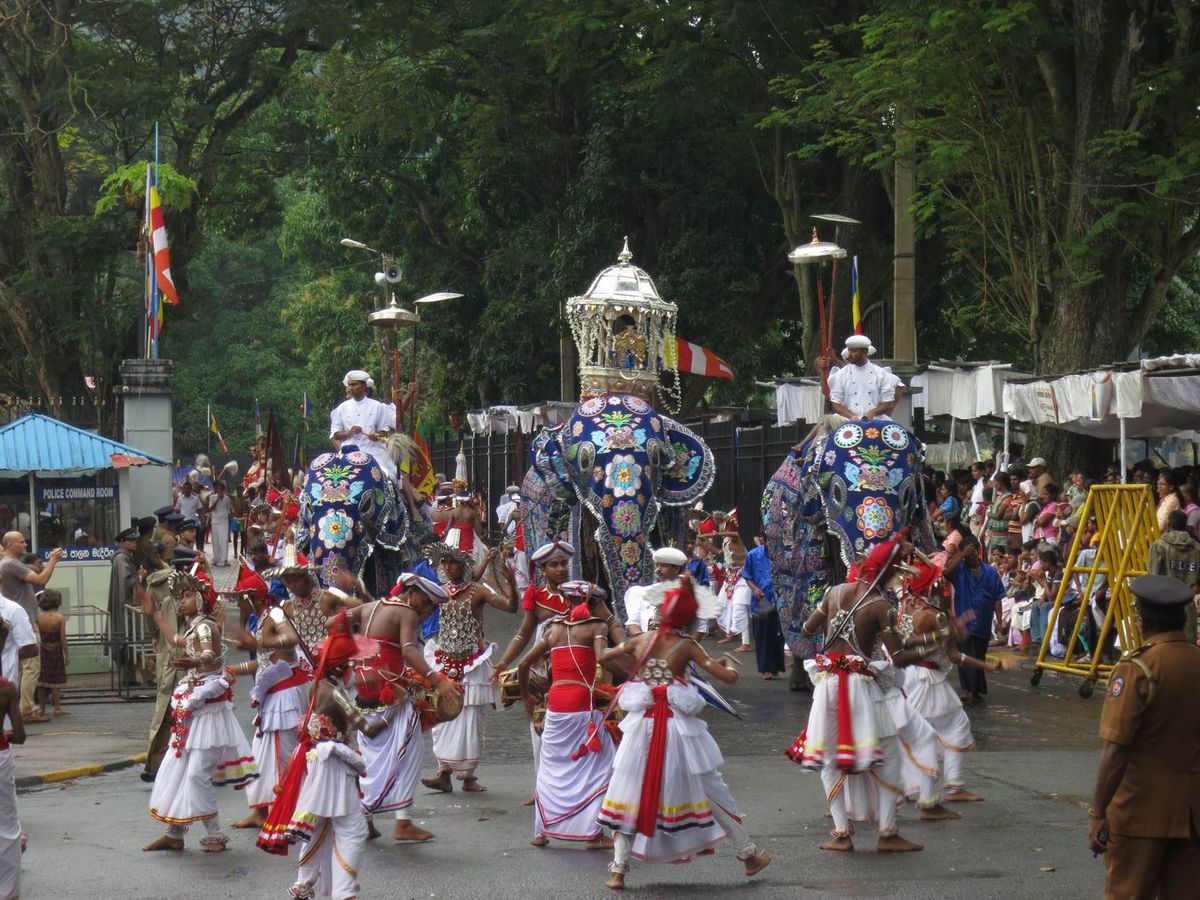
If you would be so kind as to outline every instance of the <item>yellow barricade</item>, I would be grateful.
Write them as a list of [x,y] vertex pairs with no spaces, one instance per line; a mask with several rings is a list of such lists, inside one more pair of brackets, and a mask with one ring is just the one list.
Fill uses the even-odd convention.
[[[1105,485],[1094,485],[1087,495],[1080,523],[1065,561],[1065,567],[1031,679],[1031,684],[1037,686],[1046,670],[1084,677],[1078,693],[1085,699],[1091,696],[1096,682],[1107,678],[1114,665],[1102,662],[1102,649],[1114,628],[1120,651],[1132,650],[1141,644],[1140,630],[1135,615],[1135,604],[1128,586],[1129,579],[1145,574],[1150,546],[1159,536],[1154,499],[1146,485]],[[1050,656],[1051,628],[1057,628],[1059,614],[1068,595],[1074,591],[1081,600],[1066,646],[1066,658],[1059,661]],[[1086,618],[1092,615],[1089,600],[1102,585],[1101,578],[1107,579],[1109,603],[1093,647],[1083,648],[1080,638]],[[1084,527],[1092,516],[1096,522],[1096,553],[1091,565],[1078,563]]]

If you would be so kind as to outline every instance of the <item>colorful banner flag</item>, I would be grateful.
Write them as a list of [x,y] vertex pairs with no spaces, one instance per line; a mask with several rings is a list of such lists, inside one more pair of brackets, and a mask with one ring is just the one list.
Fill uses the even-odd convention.
[[180,301],[171,275],[169,245],[161,204],[156,185],[152,179],[149,190],[149,198],[151,240],[154,264],[158,287],[164,302],[177,306]]
[[227,455],[229,451],[227,446],[220,431],[217,421],[211,412],[211,405],[208,408],[208,425],[210,433],[214,435],[217,440],[222,453]]
[[855,255],[852,260],[851,271],[851,289],[853,330],[855,335],[861,335],[863,326],[861,311],[861,298],[857,257]]
[[402,470],[409,476],[409,481],[420,493],[432,496],[436,487],[429,446],[418,429],[414,429],[412,436],[412,449],[402,466]]
[[733,368],[709,349],[675,336],[674,345],[668,340],[665,350],[666,364],[670,367],[676,368],[680,373],[687,373],[722,379],[734,379]]

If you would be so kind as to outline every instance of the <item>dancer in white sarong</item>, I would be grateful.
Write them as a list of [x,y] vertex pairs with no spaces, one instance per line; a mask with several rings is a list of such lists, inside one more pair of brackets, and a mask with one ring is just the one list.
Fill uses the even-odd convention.
[[211,584],[182,573],[171,584],[180,591],[179,611],[189,622],[184,634],[176,634],[172,623],[157,610],[150,594],[140,586],[134,592],[146,615],[153,617],[165,644],[181,647],[189,670],[176,686],[171,705],[172,724],[170,745],[155,778],[149,806],[150,815],[167,825],[167,833],[143,849],[150,851],[183,849],[183,838],[190,823],[202,821],[207,835],[199,842],[206,852],[222,852],[230,839],[219,827],[216,786],[242,787],[259,776],[251,749],[233,712],[232,695],[233,676],[224,673],[224,655],[218,611],[219,600]]
[[[20,893],[21,860],[23,849],[23,838],[17,807],[13,758],[10,744],[24,744],[26,737],[23,720],[20,713],[20,694],[16,683],[0,677],[0,898],[18,898]],[[2,656],[5,643],[9,636],[6,624],[0,619],[0,656]],[[3,726],[6,716],[11,729],[7,734]]]
[[970,722],[956,691],[948,679],[955,665],[976,667],[991,672],[1013,667],[1016,662],[995,659],[979,660],[962,654],[951,638],[939,637],[948,627],[949,596],[939,565],[917,563],[918,572],[905,582],[905,612],[900,628],[916,638],[927,635],[936,641],[934,650],[919,663],[906,669],[905,691],[910,704],[929,724],[936,735],[940,767],[939,776],[947,802],[979,801],[983,798],[965,788],[962,773],[963,754],[975,748]]
[[[500,698],[491,660],[496,645],[485,641],[483,627],[483,609],[487,604],[503,612],[514,613],[517,607],[515,580],[512,571],[501,564],[501,595],[478,580],[465,580],[466,567],[472,559],[464,551],[442,545],[432,545],[430,552],[439,559],[439,577],[449,598],[441,604],[440,631],[424,645],[425,660],[432,669],[463,686],[463,710],[454,720],[435,725],[432,730],[433,751],[440,764],[435,777],[421,779],[425,787],[444,792],[452,792],[451,773],[460,780],[464,791],[475,792],[486,790],[475,775],[485,739],[484,707],[499,705]],[[474,574],[477,579],[497,555],[494,547]]]
[[358,707],[372,724],[387,718],[387,725],[359,738],[367,770],[361,781],[363,807],[368,815],[395,813],[394,840],[404,842],[431,841],[433,834],[412,824],[411,808],[420,776],[423,754],[421,717],[406,688],[417,678],[430,682],[443,698],[461,700],[461,689],[450,680],[433,671],[418,647],[422,621],[430,616],[448,596],[441,586],[414,573],[403,573],[388,596],[349,611],[350,618],[360,624],[361,632],[376,644],[375,652],[354,673]]
[[532,722],[538,703],[529,690],[529,673],[533,665],[549,653],[551,682],[547,697],[535,795],[534,846],[546,846],[550,838],[587,843],[587,849],[610,849],[614,844],[604,838],[596,817],[608,786],[613,763],[614,743],[604,721],[604,713],[595,708],[597,698],[609,696],[598,688],[597,656],[609,647],[610,632],[618,644],[625,639],[624,631],[614,620],[605,603],[606,593],[588,582],[576,581],[562,585],[564,595],[578,602],[569,614],[552,619],[520,665],[519,674],[523,702]]
[[898,665],[921,658],[922,649],[905,649],[896,630],[896,611],[879,587],[899,569],[900,538],[877,544],[859,566],[854,581],[828,589],[822,601],[805,622],[804,632],[810,636],[825,628],[824,652],[804,663],[815,687],[807,727],[788,750],[788,756],[808,771],[820,771],[833,820],[832,839],[821,845],[822,850],[853,851],[846,787],[849,777],[868,776],[873,787],[879,851],[884,852],[920,851],[922,847],[900,837],[895,822],[897,801],[903,798],[901,748],[894,719],[888,712],[883,692],[874,675],[882,666],[872,666],[871,653],[879,642]]
[[[494,674],[497,678],[515,662],[531,641],[540,639],[546,623],[553,617],[565,615],[571,606],[559,588],[567,580],[571,558],[575,555],[575,548],[566,541],[554,541],[540,547],[530,556],[530,560],[541,575],[542,584],[530,584],[525,590],[522,601],[523,618],[520,626],[494,669]],[[530,733],[534,759],[535,775],[540,763],[541,736],[531,720]],[[534,674],[536,681],[544,684],[549,677],[544,663]],[[531,798],[526,805],[533,805]]]
[[369,639],[353,637],[344,611],[334,617],[316,663],[310,697],[300,727],[299,746],[289,763],[280,791],[257,841],[259,848],[276,855],[287,855],[290,844],[302,843],[296,880],[288,890],[289,896],[303,900],[317,897],[344,900],[360,897],[359,873],[368,833],[367,819],[359,799],[358,780],[365,772],[364,760],[349,744],[350,731],[358,731],[363,738],[375,735],[390,724],[390,714],[369,722],[357,711],[343,684],[351,661],[374,653]]
[[252,708],[256,709],[252,747],[260,777],[247,786],[246,793],[251,812],[231,827],[260,829],[264,825],[286,766],[298,741],[298,727],[304,711],[311,671],[298,663],[296,653],[299,637],[289,617],[269,592],[266,581],[256,572],[243,568],[232,593],[244,599],[256,616],[255,634],[243,633],[237,648],[256,652],[256,658],[230,667],[229,671],[236,675],[254,674],[254,683],[250,693]]
[[[729,838],[748,877],[755,875],[772,862],[772,853],[758,848],[745,830],[732,795],[719,770],[724,758],[699,715],[706,703],[685,675],[691,662],[724,683],[736,682],[737,672],[728,667],[729,660],[713,661],[691,634],[698,618],[711,618],[718,610],[698,604],[690,576],[683,576],[680,587],[666,593],[662,602],[658,630],[635,636],[600,654],[601,664],[624,658],[635,667],[637,675],[622,687],[619,702],[626,715],[620,726],[623,736],[615,758],[609,787],[600,809],[599,823],[614,830],[614,855],[607,887],[623,890],[631,856],[651,861],[687,862]],[[643,797],[655,796],[653,804],[643,804]]]

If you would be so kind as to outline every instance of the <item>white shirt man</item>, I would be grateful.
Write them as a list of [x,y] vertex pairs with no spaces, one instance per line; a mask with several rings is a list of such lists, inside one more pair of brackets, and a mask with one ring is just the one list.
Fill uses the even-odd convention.
[[903,392],[903,386],[899,378],[893,374],[889,368],[879,366],[869,361],[870,352],[874,350],[868,338],[862,335],[852,335],[846,339],[847,364],[829,372],[828,379],[830,400],[836,412],[848,418],[880,418],[889,417]]
[[[0,660],[0,675],[20,688],[21,674],[20,649],[38,644],[29,616],[20,604],[0,594],[0,617],[9,631]],[[10,728],[11,724],[6,714],[0,727]]]
[[387,450],[386,439],[394,430],[396,414],[394,407],[367,396],[367,387],[374,382],[364,370],[352,370],[345,375],[343,382],[350,392],[350,397],[332,410],[330,436],[340,447],[343,443],[352,444],[373,457],[387,477],[394,481],[397,477],[397,468]]
[[199,518],[199,513],[202,503],[201,499],[193,488],[189,492],[180,494],[176,501],[175,508],[185,519]]
[[516,519],[509,521],[508,517],[517,507],[520,500],[520,488],[511,484],[506,490],[505,496],[496,508],[496,523],[505,529],[506,535],[511,535],[515,532],[517,525]]
[[[649,630],[651,621],[655,619],[661,606],[663,592],[674,585],[687,561],[686,555],[676,548],[664,547],[653,552],[657,581],[650,585],[636,585],[627,589],[624,600],[626,611],[626,628],[633,634]],[[655,602],[649,602],[652,595]]]

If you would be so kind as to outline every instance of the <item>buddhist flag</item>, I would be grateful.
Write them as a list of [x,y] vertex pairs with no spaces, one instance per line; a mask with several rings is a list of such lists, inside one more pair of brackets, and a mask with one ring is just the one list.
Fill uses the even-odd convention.
[[862,335],[861,295],[860,292],[857,256],[853,256],[851,270],[851,277],[852,314],[854,335]]
[[675,336],[674,346],[669,340],[666,345],[666,363],[668,367],[675,368],[680,372],[701,375],[706,377],[724,379],[734,379],[733,368],[709,349]]
[[168,238],[164,223],[163,213],[156,185],[152,181],[149,188],[149,196],[151,243],[158,288],[165,302],[174,305],[180,302],[171,274]]
[[217,421],[211,412],[211,405],[208,408],[208,425],[210,433],[215,436],[217,440],[222,453],[227,455],[229,453],[228,448],[221,434]]

